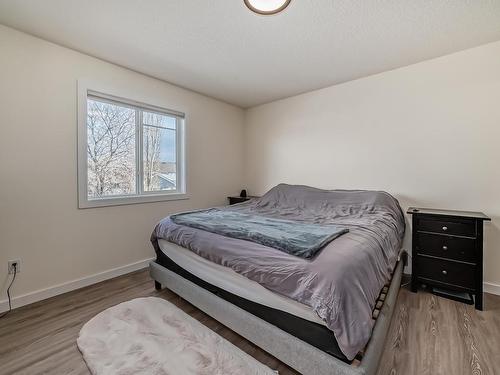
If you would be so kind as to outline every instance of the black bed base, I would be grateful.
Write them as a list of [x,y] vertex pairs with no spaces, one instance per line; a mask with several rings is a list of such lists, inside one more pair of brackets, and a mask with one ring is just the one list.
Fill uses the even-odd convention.
[[[347,363],[350,363],[341,351],[334,335],[327,327],[295,316],[285,312],[259,304],[228,292],[201,279],[182,268],[161,251],[157,251],[157,256],[156,263],[164,267],[214,294],[223,299],[272,324],[286,332],[343,361]],[[161,284],[155,280],[155,289],[161,289]]]

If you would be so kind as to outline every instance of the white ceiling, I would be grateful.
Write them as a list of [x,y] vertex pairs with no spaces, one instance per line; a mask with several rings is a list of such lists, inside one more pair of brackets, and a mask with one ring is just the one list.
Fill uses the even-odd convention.
[[0,23],[4,24],[54,42],[242,107],[247,107],[399,67],[500,39],[500,0],[293,0],[287,10],[275,16],[259,16],[246,9],[241,0],[0,0]]

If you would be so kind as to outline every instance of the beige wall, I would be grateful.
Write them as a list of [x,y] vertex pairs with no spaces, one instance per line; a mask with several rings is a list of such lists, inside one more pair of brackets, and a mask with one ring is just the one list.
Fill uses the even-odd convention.
[[[382,189],[393,193],[405,208],[410,205],[476,210],[484,211],[495,219],[486,228],[485,280],[500,284],[500,173],[498,169],[500,152],[500,42],[264,105],[246,111],[4,27],[0,26],[0,247],[0,302],[5,294],[7,260],[21,258],[22,269],[14,288],[15,297],[153,257],[149,235],[156,221],[172,212],[222,204],[226,195],[238,192],[245,182],[250,194],[260,194],[279,182],[299,183],[326,188],[351,188]],[[77,206],[76,133],[76,85],[79,78],[112,84],[154,99],[157,104],[187,113],[187,143],[189,200],[78,210]]]
[[[222,204],[228,194],[239,192],[242,180],[243,126],[244,113],[241,109],[52,44],[0,25],[0,294],[0,300],[4,300],[7,277],[7,260],[20,258],[22,269],[12,292],[17,296],[146,259],[154,255],[149,239],[154,223],[171,212]],[[184,112],[187,116],[187,130],[188,188],[191,196],[189,200],[78,210],[77,203],[76,135],[77,131],[77,82],[79,78],[112,84],[142,96],[154,98],[156,104]]]
[[305,184],[325,188],[354,188],[387,190],[398,198],[405,210],[409,205],[483,211],[493,218],[493,222],[486,225],[485,281],[500,283],[500,41],[433,60],[260,106],[247,111],[245,124],[246,156],[246,184],[251,194],[260,194],[279,182]]

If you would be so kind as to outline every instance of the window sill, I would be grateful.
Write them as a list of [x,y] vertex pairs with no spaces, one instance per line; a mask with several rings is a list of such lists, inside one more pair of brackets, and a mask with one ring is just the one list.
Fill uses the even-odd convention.
[[154,193],[147,195],[138,195],[113,197],[97,199],[85,199],[79,201],[79,208],[81,209],[101,207],[105,207],[122,205],[126,205],[148,203],[160,202],[164,201],[185,200],[189,199],[191,197],[186,193],[176,193],[164,194]]

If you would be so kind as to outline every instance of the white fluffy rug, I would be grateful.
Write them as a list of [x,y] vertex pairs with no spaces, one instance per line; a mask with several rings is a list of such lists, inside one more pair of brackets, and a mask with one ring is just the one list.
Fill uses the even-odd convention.
[[154,375],[220,375],[227,374],[276,375],[276,373],[239,349],[164,299],[150,297],[135,299],[112,307],[100,313],[82,327],[77,344],[91,372],[96,375],[112,374],[129,375],[135,374]]

